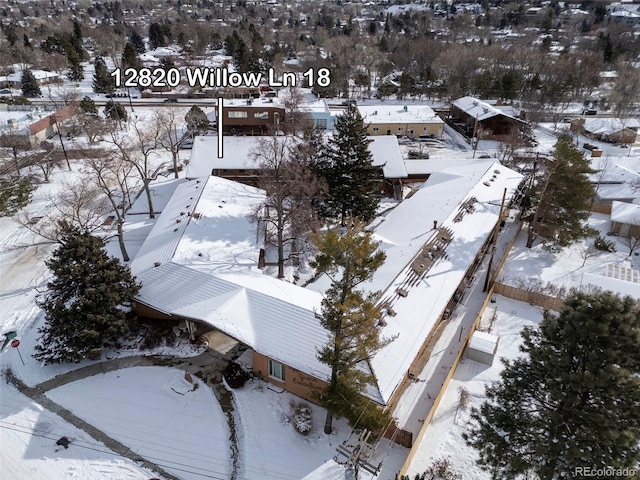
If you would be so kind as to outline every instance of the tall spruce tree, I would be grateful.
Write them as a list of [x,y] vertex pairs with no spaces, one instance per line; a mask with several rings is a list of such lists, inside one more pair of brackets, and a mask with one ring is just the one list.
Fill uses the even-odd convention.
[[583,154],[573,143],[571,136],[564,134],[558,138],[551,160],[543,167],[545,171],[538,184],[540,188],[536,195],[534,202],[535,213],[529,224],[527,246],[531,247],[536,237],[541,236],[556,243],[562,247],[589,235],[591,231],[586,224],[595,190],[587,175],[593,172]]
[[386,259],[383,251],[376,251],[378,243],[372,240],[370,232],[364,231],[362,223],[358,223],[343,233],[332,230],[315,237],[314,243],[320,252],[312,264],[319,272],[326,273],[332,281],[331,285],[325,293],[320,312],[316,315],[323,327],[329,331],[330,340],[318,352],[318,359],[331,368],[331,377],[328,387],[317,394],[319,402],[328,410],[324,430],[327,434],[331,432],[334,414],[347,419],[351,425],[375,431],[380,429],[390,421],[390,413],[383,411],[365,397],[364,392],[367,386],[374,384],[375,379],[369,371],[368,362],[376,353],[394,339],[380,337],[379,324],[382,314],[376,303],[380,292],[366,294],[356,288],[370,278]]
[[70,49],[67,54],[67,58],[69,65],[69,69],[67,73],[69,80],[78,82],[84,79],[84,70],[81,61],[80,57],[76,51],[72,49]]
[[135,69],[141,69],[142,64],[136,52],[131,43],[127,42],[124,47],[121,59],[121,65],[122,69],[132,68]]
[[101,351],[104,340],[121,337],[133,323],[134,318],[131,312],[131,305],[140,287],[131,275],[129,267],[121,264],[118,259],[111,257],[103,250],[104,241],[65,222],[61,222],[60,246],[46,263],[55,277],[48,284],[48,292],[40,305],[45,313],[45,325],[39,330],[41,334],[34,356],[39,360],[49,363],[77,362]]
[[115,89],[115,85],[113,77],[111,77],[109,72],[103,60],[101,59],[95,61],[95,72],[93,78],[93,82],[92,86],[95,93],[109,94],[113,93]]
[[39,84],[37,80],[30,69],[25,69],[22,73],[21,78],[22,92],[24,97],[37,97],[41,96],[41,92]]
[[347,217],[354,217],[366,222],[372,219],[375,215],[380,198],[380,186],[379,169],[373,166],[371,153],[368,147],[372,140],[367,137],[366,130],[361,116],[355,105],[350,104],[341,116],[338,116],[335,122],[335,132],[333,136],[328,142],[323,157],[317,166],[317,171],[325,180],[328,188],[328,192],[321,206],[321,213],[326,217],[338,218],[343,227]]
[[134,49],[138,54],[142,54],[146,51],[144,42],[138,31],[133,29],[129,37],[129,41]]
[[481,467],[490,472],[493,479],[512,479],[522,475],[543,480],[575,477],[577,467],[589,467],[595,470],[608,468],[636,468],[640,459],[640,359],[640,306],[630,296],[622,299],[609,292],[592,295],[578,293],[569,298],[559,315],[546,311],[539,329],[525,328],[522,334],[524,341],[521,351],[527,356],[505,362],[501,380],[487,388],[487,401],[472,413],[473,425],[465,440],[479,451]]

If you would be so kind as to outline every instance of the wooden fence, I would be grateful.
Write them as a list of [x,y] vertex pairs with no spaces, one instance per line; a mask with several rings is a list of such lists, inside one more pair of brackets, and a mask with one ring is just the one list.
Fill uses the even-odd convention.
[[531,291],[522,290],[522,289],[496,282],[493,286],[493,290],[495,294],[499,294],[505,296],[505,297],[539,306],[546,309],[558,311],[562,309],[564,305],[564,300],[554,297]]

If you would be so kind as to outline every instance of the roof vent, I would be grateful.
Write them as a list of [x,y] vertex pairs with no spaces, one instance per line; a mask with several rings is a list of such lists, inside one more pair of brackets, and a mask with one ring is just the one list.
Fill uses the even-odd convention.
[[406,290],[399,288],[397,290],[396,288],[396,293],[400,296],[404,298],[408,296],[408,292]]

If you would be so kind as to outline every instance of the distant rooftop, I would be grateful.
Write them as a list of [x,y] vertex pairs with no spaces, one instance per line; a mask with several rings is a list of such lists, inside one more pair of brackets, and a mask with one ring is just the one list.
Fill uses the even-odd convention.
[[358,105],[358,109],[365,123],[433,123],[444,124],[443,120],[437,116],[431,107],[424,105],[410,105],[406,106],[398,105],[366,105],[368,106]]
[[[257,168],[259,164],[253,154],[259,147],[261,141],[268,141],[274,137],[240,136],[225,135],[223,139],[223,158],[218,158],[218,136],[198,136],[194,140],[186,176],[190,178],[196,178],[211,175],[213,169],[251,170]],[[373,165],[382,167],[385,178],[406,178],[407,174],[399,145],[395,135],[369,137],[373,140],[369,147],[373,157]]]

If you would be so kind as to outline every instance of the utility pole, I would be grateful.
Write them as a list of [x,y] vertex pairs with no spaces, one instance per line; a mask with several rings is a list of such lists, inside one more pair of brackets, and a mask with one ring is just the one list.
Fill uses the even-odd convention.
[[483,288],[483,292],[486,292],[488,290],[491,273],[492,264],[496,248],[497,238],[499,231],[500,225],[502,221],[502,214],[506,196],[507,188],[504,188],[503,195],[498,219],[494,228],[492,242],[491,254],[488,265],[487,269],[486,276]]
[[472,138],[473,146],[473,154],[472,158],[475,158],[477,147],[478,141],[476,137],[477,133],[478,118],[478,114],[476,112],[476,116],[475,118],[473,134]]
[[360,468],[376,476],[381,470],[382,462],[376,466],[369,462],[375,451],[374,447],[368,443],[371,432],[365,429],[361,432],[355,445],[349,445],[346,439],[337,449],[338,455],[343,455],[346,459],[345,463],[347,468],[345,472],[345,480],[358,480],[358,476]]
[[62,137],[60,128],[58,123],[56,114],[54,112],[53,116],[53,120],[56,126],[57,131],[60,141],[63,152],[69,171],[71,171],[71,168],[69,160],[65,146]]

